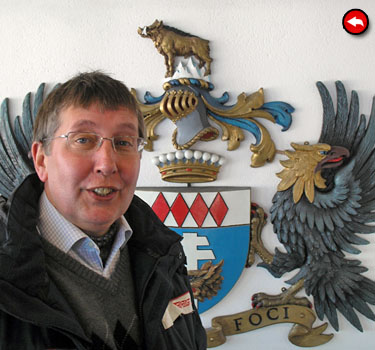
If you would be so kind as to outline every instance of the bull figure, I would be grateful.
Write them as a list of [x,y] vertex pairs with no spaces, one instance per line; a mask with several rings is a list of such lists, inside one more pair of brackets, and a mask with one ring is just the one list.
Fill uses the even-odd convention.
[[193,56],[197,58],[199,62],[199,68],[202,68],[206,64],[205,76],[211,74],[211,70],[210,67],[212,60],[209,54],[209,41],[200,38],[184,32],[172,27],[164,26],[162,21],[155,20],[153,24],[149,26],[145,26],[144,28],[138,28],[138,33],[143,37],[152,39],[159,53],[163,55],[165,59],[165,63],[167,70],[165,77],[172,77],[174,73],[174,60],[176,56],[183,56],[186,58]]

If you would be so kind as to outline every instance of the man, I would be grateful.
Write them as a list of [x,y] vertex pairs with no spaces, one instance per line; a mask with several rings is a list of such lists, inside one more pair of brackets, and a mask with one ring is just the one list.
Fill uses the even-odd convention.
[[31,151],[36,173],[26,178],[2,208],[0,235],[0,350],[63,349],[122,349],[189,350],[206,348],[206,336],[193,302],[192,293],[186,273],[185,259],[180,242],[180,237],[162,224],[147,205],[134,195],[139,170],[144,131],[143,118],[133,97],[122,83],[98,72],[80,74],[51,92],[39,110],[34,127],[34,137]]

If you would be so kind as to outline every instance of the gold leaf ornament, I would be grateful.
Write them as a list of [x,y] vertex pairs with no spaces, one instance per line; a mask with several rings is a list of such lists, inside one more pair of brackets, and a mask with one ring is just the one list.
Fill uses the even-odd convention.
[[132,87],[131,92],[135,98],[143,116],[144,116],[144,120],[146,132],[146,144],[144,149],[147,151],[153,151],[153,141],[157,140],[159,136],[155,133],[155,129],[158,124],[163,121],[166,117],[160,110],[160,103],[150,105],[142,103],[137,97],[136,90]]

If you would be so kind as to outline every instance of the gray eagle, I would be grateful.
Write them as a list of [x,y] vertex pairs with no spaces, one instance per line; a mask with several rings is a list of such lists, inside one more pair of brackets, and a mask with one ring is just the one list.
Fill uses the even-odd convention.
[[317,85],[323,104],[323,124],[319,143],[299,145],[292,143],[293,151],[284,151],[288,159],[280,162],[284,168],[277,176],[281,178],[270,212],[274,230],[285,249],[285,253],[277,249],[271,263],[261,263],[274,277],[280,277],[285,273],[298,269],[296,274],[287,283],[293,285],[278,296],[269,296],[260,292],[253,296],[253,305],[257,307],[294,303],[311,306],[306,298],[300,299],[293,296],[304,287],[307,295],[312,295],[316,312],[321,320],[325,315],[333,327],[339,331],[337,311],[341,312],[358,330],[363,331],[357,312],[375,321],[375,315],[367,304],[375,304],[375,282],[362,275],[367,270],[360,261],[347,258],[344,252],[357,255],[361,251],[354,246],[369,243],[357,234],[375,233],[375,226],[368,225],[375,220],[375,141],[375,100],[368,123],[364,115],[359,116],[359,105],[357,92],[352,91],[350,105],[342,82],[336,82],[337,98],[337,108],[335,113],[332,99],[326,87],[319,81]]

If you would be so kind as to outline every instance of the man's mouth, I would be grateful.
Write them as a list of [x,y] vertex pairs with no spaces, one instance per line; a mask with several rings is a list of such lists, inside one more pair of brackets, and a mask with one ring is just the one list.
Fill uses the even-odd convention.
[[98,195],[103,197],[107,196],[113,192],[115,191],[115,189],[107,187],[100,187],[92,190],[94,193]]

